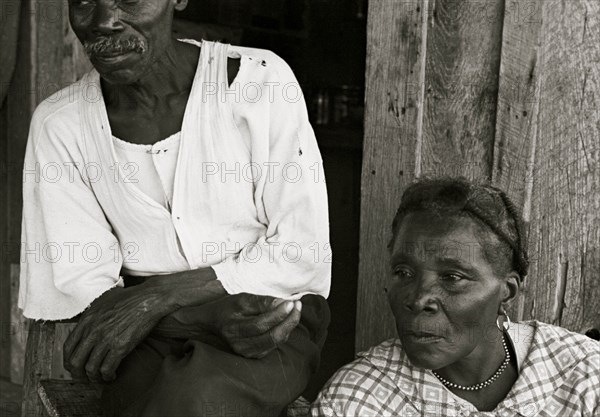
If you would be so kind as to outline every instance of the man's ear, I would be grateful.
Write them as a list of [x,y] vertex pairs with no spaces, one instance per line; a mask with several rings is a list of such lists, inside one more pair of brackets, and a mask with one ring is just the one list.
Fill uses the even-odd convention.
[[188,1],[189,0],[174,0],[175,2],[174,10],[181,11],[183,10],[187,7]]
[[502,310],[507,311],[509,306],[514,302],[520,291],[520,276],[516,271],[512,271],[504,277],[503,288],[502,300],[498,314],[502,314]]

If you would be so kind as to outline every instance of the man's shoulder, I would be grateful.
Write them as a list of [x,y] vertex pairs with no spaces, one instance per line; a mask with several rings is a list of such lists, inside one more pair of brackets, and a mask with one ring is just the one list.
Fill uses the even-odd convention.
[[79,80],[49,95],[37,105],[30,123],[30,139],[37,149],[40,144],[61,143],[68,147],[75,144],[81,130],[80,121],[80,105],[83,100],[91,101],[101,99],[101,95],[99,83],[90,81],[93,77],[88,72]]
[[86,75],[79,80],[45,97],[37,106],[32,117],[32,124],[43,125],[49,123],[54,123],[59,121],[66,122],[73,122],[78,115],[78,104],[83,100],[93,100],[98,99],[99,90],[99,86],[93,85],[88,81]]
[[239,53],[240,55],[245,56],[252,59],[265,61],[266,66],[270,62],[271,62],[277,65],[282,65],[287,66],[287,63],[278,55],[274,52],[270,50],[258,48],[241,46],[234,45],[230,45],[229,48],[230,51]]
[[249,59],[247,60],[253,63],[255,68],[266,74],[271,78],[276,77],[287,81],[291,80],[295,81],[295,77],[291,68],[286,61],[274,52],[269,50],[257,48],[230,45],[229,49],[231,52],[239,54],[243,58]]

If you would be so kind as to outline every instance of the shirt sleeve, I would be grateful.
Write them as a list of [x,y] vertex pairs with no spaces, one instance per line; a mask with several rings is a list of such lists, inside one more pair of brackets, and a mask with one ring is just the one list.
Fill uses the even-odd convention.
[[311,417],[337,417],[339,416],[336,412],[334,407],[326,397],[322,393],[314,402],[311,407]]
[[313,130],[309,123],[305,102],[297,80],[288,65],[276,55],[272,54],[263,59],[247,59],[242,61],[240,78],[247,83],[241,90],[252,83],[260,86],[261,98],[259,103],[247,102],[237,103],[234,110],[241,114],[238,124],[241,132],[250,138],[252,161],[261,168],[261,174],[255,182],[255,202],[259,220],[266,225],[266,233],[256,242],[245,246],[241,252],[212,267],[228,294],[243,292],[287,298],[297,298],[308,293],[320,294],[327,298],[330,289],[332,256],[329,241],[329,228],[327,195],[322,160]]
[[84,168],[83,159],[75,141],[71,139],[78,129],[70,127],[69,121],[57,121],[60,117],[42,119],[41,111],[37,111],[32,121],[26,151],[23,175],[23,200],[21,264],[19,304],[27,318],[56,320],[73,317],[82,312],[93,300],[112,287],[121,286],[120,271],[122,262],[118,242],[94,194]]

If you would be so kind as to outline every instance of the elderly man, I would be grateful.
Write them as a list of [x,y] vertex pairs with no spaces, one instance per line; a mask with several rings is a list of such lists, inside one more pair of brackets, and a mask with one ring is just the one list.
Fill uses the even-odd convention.
[[316,368],[329,317],[325,300],[330,286],[327,203],[318,148],[295,77],[283,60],[267,51],[206,42],[178,41],[170,37],[173,11],[185,9],[187,0],[69,0],[70,25],[88,53],[94,69],[74,85],[40,104],[31,123],[24,170],[23,259],[19,304],[27,318],[57,320],[79,316],[78,323],[64,344],[65,366],[76,377],[108,381],[102,396],[105,415],[217,415],[258,416],[277,415],[302,392]]

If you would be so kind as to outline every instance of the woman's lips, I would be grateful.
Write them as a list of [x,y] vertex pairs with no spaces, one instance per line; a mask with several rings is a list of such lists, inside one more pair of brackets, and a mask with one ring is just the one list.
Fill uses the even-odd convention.
[[409,341],[416,343],[433,343],[441,341],[443,337],[437,334],[432,333],[428,332],[418,331],[405,331],[404,334],[404,338]]
[[410,335],[406,335],[406,339],[411,342],[416,343],[435,343],[441,341],[443,338],[439,336],[433,336],[429,335],[425,336],[426,335],[422,335],[408,334]]

